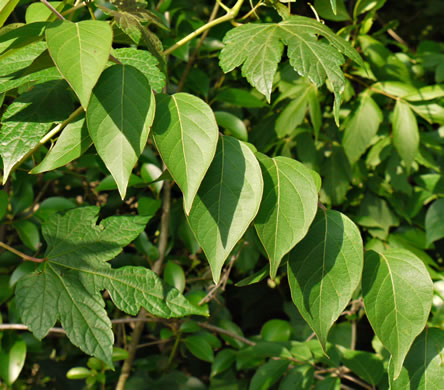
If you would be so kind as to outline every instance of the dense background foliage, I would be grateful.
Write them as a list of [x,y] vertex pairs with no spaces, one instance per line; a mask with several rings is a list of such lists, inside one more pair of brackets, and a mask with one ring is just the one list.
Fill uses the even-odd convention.
[[[166,0],[141,2],[128,0],[48,3],[0,0],[0,150],[3,184],[0,194],[0,283],[1,321],[0,376],[3,388],[238,389],[439,389],[444,375],[444,294],[443,269],[444,241],[444,51],[442,23],[443,1],[345,0],[286,1],[260,0],[227,2]],[[199,145],[196,150],[182,139],[184,161],[177,143],[183,133]],[[213,188],[226,197],[218,203]],[[217,233],[222,242],[211,242]],[[53,327],[58,318],[63,328]]]

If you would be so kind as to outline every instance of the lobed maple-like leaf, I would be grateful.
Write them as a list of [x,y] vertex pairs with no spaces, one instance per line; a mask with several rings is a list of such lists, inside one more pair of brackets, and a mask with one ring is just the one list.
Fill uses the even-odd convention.
[[169,318],[194,314],[207,315],[204,309],[194,306],[177,290],[164,284],[154,272],[146,268],[129,266],[114,269],[106,262],[119,254],[123,248],[136,238],[144,229],[150,217],[132,216],[109,217],[97,225],[99,207],[85,207],[71,210],[62,215],[57,215],[43,224],[42,233],[48,245],[44,262],[31,274],[19,281],[16,294],[17,302],[22,320],[38,339],[43,338],[59,319],[71,342],[87,353],[95,356],[110,364],[114,337],[111,327],[111,322],[104,308],[105,304],[100,292],[105,289],[109,291],[111,298],[118,308],[135,316],[142,306],[153,315]]
[[[337,118],[340,101],[340,97],[345,85],[345,78],[340,67],[344,62],[343,54],[358,63],[362,64],[361,58],[352,46],[342,38],[336,35],[326,26],[310,18],[299,16],[293,16],[279,23],[246,24],[231,30],[227,33],[224,39],[225,46],[220,55],[220,64],[225,74],[242,65],[242,75],[270,101],[273,79],[282,56],[284,45],[288,46],[288,57],[293,68],[302,76],[306,77],[319,87],[328,79],[333,89],[335,96],[335,114]],[[327,41],[319,40],[319,36],[325,37]]]

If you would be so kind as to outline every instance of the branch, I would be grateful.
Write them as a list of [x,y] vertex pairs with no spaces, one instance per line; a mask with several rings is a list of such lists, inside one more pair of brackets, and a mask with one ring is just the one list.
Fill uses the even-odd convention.
[[232,332],[219,327],[202,322],[197,322],[198,325],[202,328],[207,329],[211,331],[231,337],[246,344],[250,346],[255,346],[256,344],[255,342],[248,339],[244,337],[238,335]]
[[[244,0],[237,0],[236,4],[230,9],[227,8],[227,12],[225,15],[218,18],[212,21],[207,23],[185,37],[169,48],[164,51],[163,55],[167,56],[177,49],[207,30],[221,23],[232,20],[237,16],[242,5]],[[219,5],[223,5],[220,2]]]
[[[9,330],[21,330],[28,331],[29,327],[25,325],[21,324],[0,324],[0,331]],[[52,333],[56,333],[66,335],[66,333],[64,329],[60,328],[50,328],[49,332]]]
[[17,250],[5,243],[0,241],[0,247],[1,247],[15,254],[23,259],[23,260],[37,263],[41,263],[45,261],[47,259],[43,258],[38,258],[27,255],[26,254],[22,252]]

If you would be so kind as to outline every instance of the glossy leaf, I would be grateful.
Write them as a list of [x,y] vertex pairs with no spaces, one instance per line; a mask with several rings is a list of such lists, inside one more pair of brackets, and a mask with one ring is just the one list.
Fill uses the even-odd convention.
[[181,266],[171,261],[168,261],[165,267],[163,272],[163,276],[166,282],[170,285],[176,288],[179,292],[183,292],[186,282],[185,274]]
[[28,220],[21,220],[14,222],[13,226],[16,230],[22,242],[29,248],[34,251],[38,250],[40,243],[40,236],[38,227],[32,222]]
[[395,380],[399,375],[405,358],[414,340],[423,329],[425,325],[430,311],[433,292],[433,285],[427,270],[422,261],[410,252],[402,249],[390,249],[380,254],[372,251],[366,252],[362,284],[362,289],[366,314],[369,321],[376,334],[383,344],[392,355],[391,362],[393,366],[393,373]]
[[444,237],[444,218],[443,220],[444,212],[444,199],[441,198],[434,201],[430,206],[427,211],[425,219],[425,226],[427,242],[427,245],[429,245],[433,242],[438,240]]
[[256,154],[261,166],[264,183],[264,193],[259,212],[254,222],[257,233],[267,253],[270,263],[270,277],[274,279],[283,256],[289,252],[306,234],[316,214],[318,199],[316,186],[309,169],[297,161],[286,157],[280,157],[270,158],[260,153]]
[[273,319],[266,322],[263,326],[261,330],[261,335],[263,339],[267,341],[280,342],[288,341],[290,337],[291,333],[291,327],[289,322],[287,321],[277,319]]
[[122,200],[125,196],[128,183],[132,170],[145,147],[154,117],[155,109],[155,101],[153,93],[145,76],[135,68],[129,65],[114,65],[104,71],[92,94],[86,115],[89,133],[99,155],[116,181]]
[[353,113],[350,119],[346,124],[342,143],[343,143],[344,150],[351,164],[354,164],[362,155],[372,143],[373,140],[383,119],[382,113],[375,101],[366,93],[364,93],[358,107]]
[[66,83],[63,81],[52,81],[35,86],[32,90],[21,95],[10,105],[3,115],[1,120],[2,124],[0,135],[0,154],[3,160],[3,184],[5,183],[10,173],[15,167],[33,148],[37,146],[40,140],[51,128],[54,123],[60,122],[66,119],[72,111],[73,107],[69,93],[66,89]]
[[288,369],[289,362],[284,360],[269,360],[268,362],[259,367],[252,378],[250,383],[249,390],[267,390],[282,377],[283,373]]
[[184,341],[186,346],[191,353],[199,359],[212,363],[214,360],[214,354],[211,346],[205,338],[201,336],[197,335],[193,335],[188,337]]
[[232,349],[225,348],[218,352],[214,359],[211,369],[211,375],[212,377],[221,373],[225,371],[233,364],[236,359],[236,352]]
[[123,247],[127,245],[143,231],[149,218],[143,217],[110,217],[102,221],[100,225],[96,225],[99,207],[85,207],[71,210],[62,215],[57,215],[44,223],[42,229],[48,248],[45,255],[46,260],[35,272],[24,277],[17,283],[16,298],[22,321],[26,324],[37,338],[42,339],[59,318],[71,342],[87,353],[93,355],[111,365],[112,346],[114,338],[110,321],[104,307],[104,301],[99,292],[104,289],[108,290],[112,299],[118,308],[136,316],[141,306],[153,314],[164,317],[174,317],[189,314],[205,314],[204,310],[190,304],[176,289],[166,287],[154,272],[142,267],[125,267],[113,269],[106,262],[119,254]]
[[86,109],[93,89],[108,60],[111,49],[112,39],[112,30],[109,24],[103,21],[89,20],[76,23],[68,21],[57,22],[46,29],[46,39],[50,55],[60,72],[76,93],[83,107]]
[[222,111],[217,111],[214,113],[218,125],[224,129],[228,130],[229,134],[240,140],[244,141],[248,141],[248,133],[245,125],[243,121],[236,116],[228,112]]
[[38,57],[47,49],[46,42],[37,41],[18,49],[9,51],[7,56],[0,56],[0,76],[4,77],[19,71],[28,67]]
[[240,141],[228,136],[221,136],[218,145],[215,157],[195,198],[188,219],[189,223],[210,264],[214,282],[218,283],[223,264],[237,242],[243,235],[258,212],[263,190],[263,181],[260,167],[252,151]]
[[153,133],[155,142],[163,161],[184,195],[184,207],[186,214],[189,214],[192,203],[215,154],[218,138],[218,129],[214,115],[210,107],[200,99],[187,93],[180,93],[173,95],[156,95],[157,106],[155,121],[153,127]]
[[62,132],[53,148],[50,149],[41,163],[32,170],[31,173],[35,174],[55,169],[65,165],[79,157],[91,146],[92,141],[89,135],[85,120],[85,117],[78,120],[67,125]]
[[406,358],[399,376],[396,380],[393,380],[394,366],[391,362],[388,371],[389,371],[390,385],[392,390],[425,390],[438,389],[442,387],[442,380],[444,377],[443,355],[444,351],[444,330],[432,327],[430,328],[425,328],[423,332],[418,336],[411,348]]
[[16,381],[20,374],[24,365],[27,353],[27,347],[26,343],[22,340],[18,340],[14,342],[9,350],[5,350],[3,349],[0,353],[0,375],[8,385],[12,385]]
[[11,13],[12,13],[19,2],[19,0],[1,0],[0,3],[0,27],[2,27],[5,22],[8,18]]
[[294,389],[303,390],[310,390],[314,382],[314,368],[308,365],[302,366],[297,366],[291,369],[289,372],[282,380],[279,387],[279,390],[296,390]]
[[[344,61],[341,52],[358,63],[363,63],[356,51],[344,40],[335,34],[324,25],[309,18],[298,16],[292,16],[280,23],[256,24],[246,24],[229,31],[224,39],[225,46],[220,55],[220,64],[225,73],[230,72],[235,68],[242,65],[242,73],[252,85],[270,101],[273,79],[283,52],[284,44],[288,46],[288,56],[293,67],[299,74],[308,78],[317,86],[322,85],[327,77],[331,81],[337,101],[336,107],[339,107],[340,99],[340,94],[344,88],[345,80],[340,67]],[[325,37],[329,43],[318,40],[318,35]]]
[[379,357],[374,354],[365,351],[349,350],[344,350],[343,353],[343,359],[342,357],[343,364],[351,370],[366,382],[372,385],[372,386],[376,386],[381,380],[384,373],[384,368],[383,361]]
[[419,136],[418,127],[415,115],[409,107],[408,104],[400,100],[399,99],[396,103],[392,121],[393,131],[393,143],[398,153],[409,169],[417,153],[419,145]]
[[363,249],[362,240],[358,229],[348,217],[336,211],[326,211],[320,210],[306,237],[289,254],[288,269],[288,277],[292,298],[299,311],[305,320],[315,332],[324,350],[330,328],[348,304],[360,281],[363,264]]

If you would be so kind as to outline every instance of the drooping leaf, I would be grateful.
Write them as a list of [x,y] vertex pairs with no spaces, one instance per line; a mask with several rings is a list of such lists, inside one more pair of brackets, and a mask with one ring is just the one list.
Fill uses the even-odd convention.
[[157,92],[160,93],[164,87],[166,82],[164,73],[159,70],[157,59],[149,52],[145,50],[139,50],[132,48],[121,48],[113,50],[113,55],[121,62],[125,65],[130,65],[136,68],[144,74],[152,88]]
[[[270,101],[273,78],[282,55],[284,44],[288,46],[288,55],[292,66],[300,74],[308,78],[317,86],[322,85],[327,77],[331,83],[337,100],[336,107],[339,107],[340,95],[345,85],[345,79],[340,67],[344,61],[343,54],[358,63],[362,63],[358,54],[348,43],[322,24],[312,19],[300,16],[292,16],[279,23],[255,24],[246,24],[229,31],[224,39],[225,46],[220,55],[220,64],[225,73],[230,72],[235,68],[242,65],[242,73],[253,86],[266,96],[267,100]],[[318,35],[325,37],[330,44],[318,40]]]
[[112,39],[112,30],[108,23],[103,21],[90,20],[87,20],[76,23],[68,21],[57,22],[47,28],[46,33],[46,39],[50,55],[60,72],[76,93],[84,109],[86,109],[93,89],[108,60],[111,49]]
[[1,56],[6,55],[13,50],[18,49],[27,45],[31,43],[42,39],[44,35],[47,23],[43,22],[37,22],[18,27],[6,32],[0,36],[0,52]]
[[268,362],[259,367],[253,376],[250,383],[249,390],[267,390],[275,383],[279,380],[287,369],[290,362],[283,360],[269,360]]
[[21,95],[10,105],[3,115],[1,120],[2,124],[0,136],[0,154],[3,160],[3,184],[5,183],[12,169],[38,144],[40,140],[50,129],[53,123],[60,122],[67,118],[73,109],[71,98],[65,82],[60,80],[58,81],[52,81],[35,86],[32,90]]
[[288,277],[292,298],[300,313],[316,334],[324,350],[330,328],[348,304],[354,291],[360,282],[363,264],[363,245],[359,231],[352,221],[344,215],[336,211],[326,211],[320,210],[306,236],[290,253],[288,264]]
[[366,92],[362,96],[359,106],[353,113],[350,119],[346,124],[342,143],[346,154],[351,164],[353,164],[358,160],[371,144],[383,119],[382,113],[375,101]]
[[442,198],[434,201],[430,206],[427,211],[425,219],[425,226],[427,242],[428,245],[444,237],[444,218],[443,220],[444,212],[444,199]]
[[110,321],[104,308],[104,301],[100,294],[100,290],[108,290],[112,299],[118,308],[134,315],[143,307],[154,315],[169,317],[183,316],[189,314],[204,314],[203,310],[192,305],[174,288],[166,287],[155,273],[145,268],[130,266],[114,269],[106,262],[119,254],[123,247],[127,245],[142,232],[149,218],[134,216],[109,217],[96,226],[99,207],[85,207],[71,210],[62,215],[56,215],[44,223],[42,229],[44,237],[48,245],[45,260],[35,272],[21,279],[17,284],[16,297],[22,320],[39,339],[43,338],[58,318],[67,332],[69,339],[86,353],[93,355],[111,364],[113,336]]
[[408,104],[399,99],[396,103],[393,116],[393,143],[398,153],[406,165],[407,169],[409,169],[414,159],[419,147],[419,133],[416,118]]
[[84,116],[76,121],[68,124],[62,132],[53,148],[49,150],[42,162],[30,172],[34,174],[52,170],[65,165],[75,159],[79,157],[91,146],[92,142],[90,138]]
[[203,337],[199,335],[193,335],[188,337],[184,341],[186,346],[191,353],[199,359],[205,361],[212,363],[214,360],[214,353],[212,348],[208,341]]
[[270,277],[274,279],[282,258],[286,254],[305,236],[316,214],[318,200],[316,186],[310,171],[302,164],[295,160],[284,157],[269,158],[261,153],[256,154],[261,166],[264,183],[264,193],[259,212],[254,222],[256,230],[270,261]]
[[425,328],[415,341],[406,357],[405,361],[399,376],[396,380],[393,380],[394,366],[391,362],[389,368],[389,376],[391,389],[396,390],[402,390],[406,389],[413,390],[425,390],[438,389],[442,387],[442,380],[444,376],[443,353],[444,355],[444,330],[432,327],[430,328]]
[[433,292],[433,285],[427,270],[422,261],[410,252],[402,249],[390,249],[380,254],[370,251],[366,253],[362,283],[362,289],[366,314],[373,329],[382,343],[392,355],[391,362],[393,366],[393,375],[395,379],[399,376],[405,358],[414,340],[423,329],[426,323],[431,307]]
[[99,155],[116,181],[122,200],[125,196],[127,187],[131,172],[146,144],[155,113],[155,101],[153,93],[145,76],[137,69],[129,65],[114,65],[104,71],[91,96],[86,115],[89,133]]
[[190,225],[209,262],[215,284],[219,281],[221,270],[225,260],[237,242],[243,235],[258,212],[263,190],[263,181],[260,167],[252,151],[240,141],[228,136],[221,136],[218,145],[215,157],[204,179],[194,200],[188,219]]
[[178,93],[172,96],[166,95],[156,95],[157,104],[155,121],[153,127],[153,133],[155,142],[163,161],[184,195],[184,207],[186,214],[189,214],[192,203],[215,154],[218,138],[218,127],[212,110],[204,101],[192,95],[184,93]]

